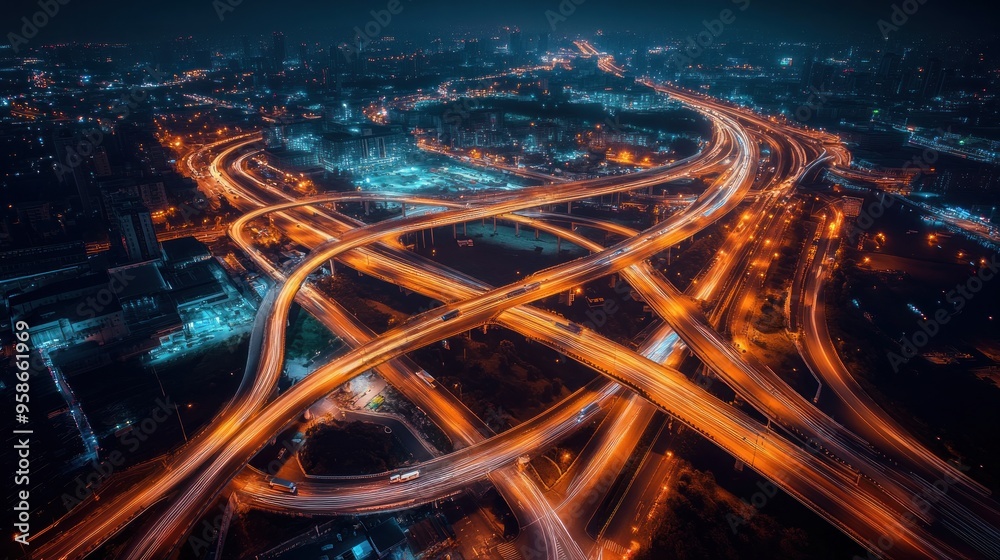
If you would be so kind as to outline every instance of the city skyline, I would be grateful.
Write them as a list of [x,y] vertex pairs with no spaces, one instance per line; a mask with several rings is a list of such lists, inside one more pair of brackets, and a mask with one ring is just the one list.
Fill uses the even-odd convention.
[[[517,0],[511,2],[458,5],[452,2],[399,0],[400,15],[391,27],[401,33],[436,33],[452,29],[472,31],[514,25],[528,32],[630,31],[661,37],[686,35],[728,8],[739,12],[740,26],[734,26],[730,34],[744,40],[762,32],[772,38],[791,41],[814,40],[866,40],[868,36],[885,36],[886,24],[897,28],[899,37],[907,41],[926,40],[996,41],[996,33],[975,2],[944,3],[915,0],[880,4],[855,0],[806,6],[790,0],[716,0],[712,3],[669,2],[654,6],[632,0],[612,4],[597,1],[567,0],[546,4]],[[385,10],[389,2],[375,0],[343,6],[307,1],[292,2],[275,11],[269,5],[223,0],[215,2],[196,0],[166,4],[124,4],[110,0],[101,0],[80,5],[59,3],[59,11],[73,15],[69,18],[52,17],[44,26],[50,42],[69,41],[87,42],[161,40],[184,36],[216,38],[248,33],[259,34],[277,30],[315,40],[330,34],[342,34],[373,19],[371,12]],[[6,33],[21,34],[22,17],[30,18],[41,7],[37,0],[17,0],[9,5],[2,28]]]

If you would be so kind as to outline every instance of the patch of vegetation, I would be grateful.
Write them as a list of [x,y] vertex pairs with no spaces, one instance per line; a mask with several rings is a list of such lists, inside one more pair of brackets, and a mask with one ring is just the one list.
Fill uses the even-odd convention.
[[[810,558],[807,534],[802,529],[781,527],[774,518],[756,511],[719,487],[711,473],[696,470],[685,464],[668,498],[664,513],[654,530],[650,547],[639,552],[636,557],[641,560],[668,558],[679,560],[726,559],[794,560]],[[746,520],[745,523],[731,523],[733,519]]]
[[786,327],[784,314],[783,310],[787,293],[784,292],[776,294],[768,294],[760,309],[760,313],[754,318],[754,327],[758,330],[766,334],[772,334],[780,332]]
[[307,358],[312,358],[316,352],[327,348],[335,343],[336,339],[329,330],[310,314],[303,311],[296,306],[293,312],[294,316],[288,329],[286,354],[288,359]]
[[573,464],[584,448],[594,435],[598,422],[588,421],[543,454],[533,458],[530,462],[540,482],[547,488],[551,488]]
[[[682,242],[682,249],[678,251],[675,246],[671,263],[666,269],[665,276],[681,291],[687,290],[693,279],[715,259],[728,231],[717,224],[705,229],[706,235],[701,236],[692,244],[685,246]],[[730,218],[729,223],[733,223]]]
[[[967,363],[936,365],[917,357],[895,368],[890,362],[888,351],[901,352],[899,342],[887,333],[890,329],[899,329],[904,320],[874,308],[874,303],[897,297],[893,290],[899,283],[895,276],[858,268],[854,259],[848,259],[834,274],[827,297],[828,323],[840,357],[868,394],[901,425],[918,437],[922,444],[943,458],[954,458],[971,467],[969,475],[995,490],[1000,488],[1000,465],[994,460],[1000,452],[994,428],[1000,423],[1000,392],[995,385],[976,377]],[[954,316],[934,342],[960,344],[961,337],[990,336],[990,332],[961,314]],[[995,293],[979,294],[971,305],[989,309],[997,300]],[[855,299],[865,302],[872,311],[857,309]]]
[[318,424],[308,429],[306,443],[299,453],[300,460],[305,471],[311,474],[337,476],[380,473],[394,469],[403,464],[408,456],[407,451],[394,435],[386,433],[383,426],[365,422],[352,422],[346,423],[332,422],[328,424]]
[[453,451],[454,446],[451,440],[427,415],[423,410],[416,406],[392,386],[388,384],[383,392],[386,398],[379,411],[383,413],[394,413],[405,418],[414,426],[420,430],[420,435],[437,449],[446,453]]
[[540,483],[546,488],[550,488],[557,482],[563,473],[563,469],[557,460],[553,459],[551,451],[534,458],[529,462]]
[[347,279],[343,278],[344,274],[342,273],[336,277],[324,277],[317,282],[318,289],[333,298],[366,326],[376,333],[381,333],[387,330],[394,321],[391,315],[379,310],[359,292],[357,284]]
[[794,278],[797,268],[802,257],[807,237],[813,230],[811,225],[800,219],[801,211],[792,210],[789,216],[792,222],[786,229],[780,247],[777,251],[779,256],[773,260],[767,274],[765,282],[765,288],[770,291],[783,292],[787,290]]
[[572,391],[593,379],[594,374],[582,365],[566,360],[550,349],[504,329],[493,328],[484,336],[480,330],[473,331],[472,338],[454,337],[448,340],[448,349],[439,344],[426,347],[412,353],[411,357],[437,379],[439,384],[456,395],[494,431],[501,432],[519,422],[535,416]]

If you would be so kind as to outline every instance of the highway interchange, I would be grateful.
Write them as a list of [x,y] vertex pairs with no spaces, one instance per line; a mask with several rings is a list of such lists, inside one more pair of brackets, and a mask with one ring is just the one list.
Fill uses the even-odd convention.
[[[233,142],[213,160],[210,174],[252,208],[229,228],[234,241],[279,283],[261,305],[245,379],[233,401],[185,446],[166,459],[168,467],[120,494],[88,503],[36,537],[34,558],[83,558],[147,510],[125,552],[127,559],[168,557],[220,492],[234,487],[265,509],[323,514],[402,509],[449,495],[488,475],[526,526],[534,524],[547,557],[588,558],[545,496],[510,465],[518,457],[555,442],[574,428],[576,414],[587,404],[621,397],[629,399],[627,421],[637,407],[653,405],[664,409],[767,478],[875,553],[896,557],[998,557],[997,508],[982,487],[925,449],[871,402],[835,356],[818,299],[827,258],[835,253],[835,235],[844,223],[839,216],[830,221],[807,277],[803,345],[807,363],[855,413],[845,425],[833,421],[775,374],[733,346],[694,300],[737,294],[745,282],[745,264],[766,253],[761,244],[734,236],[728,250],[750,256],[713,267],[691,296],[682,294],[645,261],[728,215],[753,192],[760,197],[745,220],[770,232],[781,224],[773,217],[811,163],[823,159],[849,163],[849,154],[828,135],[787,126],[703,96],[661,85],[647,84],[701,112],[715,125],[710,147],[686,161],[632,175],[536,187],[456,201],[380,193],[348,193],[286,202],[264,197],[262,185],[251,185],[239,165],[227,166],[252,139]],[[298,496],[277,493],[245,467],[248,459],[308,407],[347,380],[373,367],[427,412],[463,448],[421,466],[421,479],[389,488],[384,479],[302,484]],[[550,346],[610,377],[574,394],[549,412],[495,437],[451,396],[413,381],[415,366],[404,358],[405,353],[489,322],[499,324]],[[549,232],[592,251],[590,255],[540,272],[511,285],[495,288],[404,251],[397,239],[409,232],[442,227],[495,216]],[[626,239],[606,248],[556,223],[546,209],[603,194],[644,190],[677,178],[713,172],[718,178],[690,207],[643,233],[594,222]],[[576,333],[557,326],[564,319],[527,304],[614,273],[626,280],[667,324],[637,353],[586,329]],[[367,331],[337,305],[308,285],[308,276],[332,259],[444,303],[380,335]],[[285,327],[292,302],[299,302],[352,348],[276,398],[272,398],[284,364]],[[287,221],[286,234],[301,228],[313,251],[291,271],[281,271],[254,248],[244,226],[265,214]],[[689,351],[761,414],[754,417],[726,404],[663,361],[671,352]],[[330,209],[338,202],[385,200],[406,204],[412,211],[400,218],[365,226]],[[758,143],[768,141],[779,154],[776,170],[759,185]],[[952,488],[927,508],[913,499],[942,479]]]

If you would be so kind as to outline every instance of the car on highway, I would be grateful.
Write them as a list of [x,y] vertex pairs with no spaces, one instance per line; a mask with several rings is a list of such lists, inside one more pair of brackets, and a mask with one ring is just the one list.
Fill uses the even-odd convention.
[[294,495],[297,494],[297,487],[296,483],[284,479],[273,477],[269,481],[269,485],[272,489],[277,488],[284,491]]

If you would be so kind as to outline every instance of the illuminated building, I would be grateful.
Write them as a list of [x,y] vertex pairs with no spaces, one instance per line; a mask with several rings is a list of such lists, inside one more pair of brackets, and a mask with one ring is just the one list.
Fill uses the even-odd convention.
[[326,133],[321,139],[319,158],[320,164],[329,171],[345,171],[355,173],[368,173],[387,169],[402,163],[405,156],[412,148],[409,138],[400,130],[395,128],[369,125],[354,125],[337,132]]

